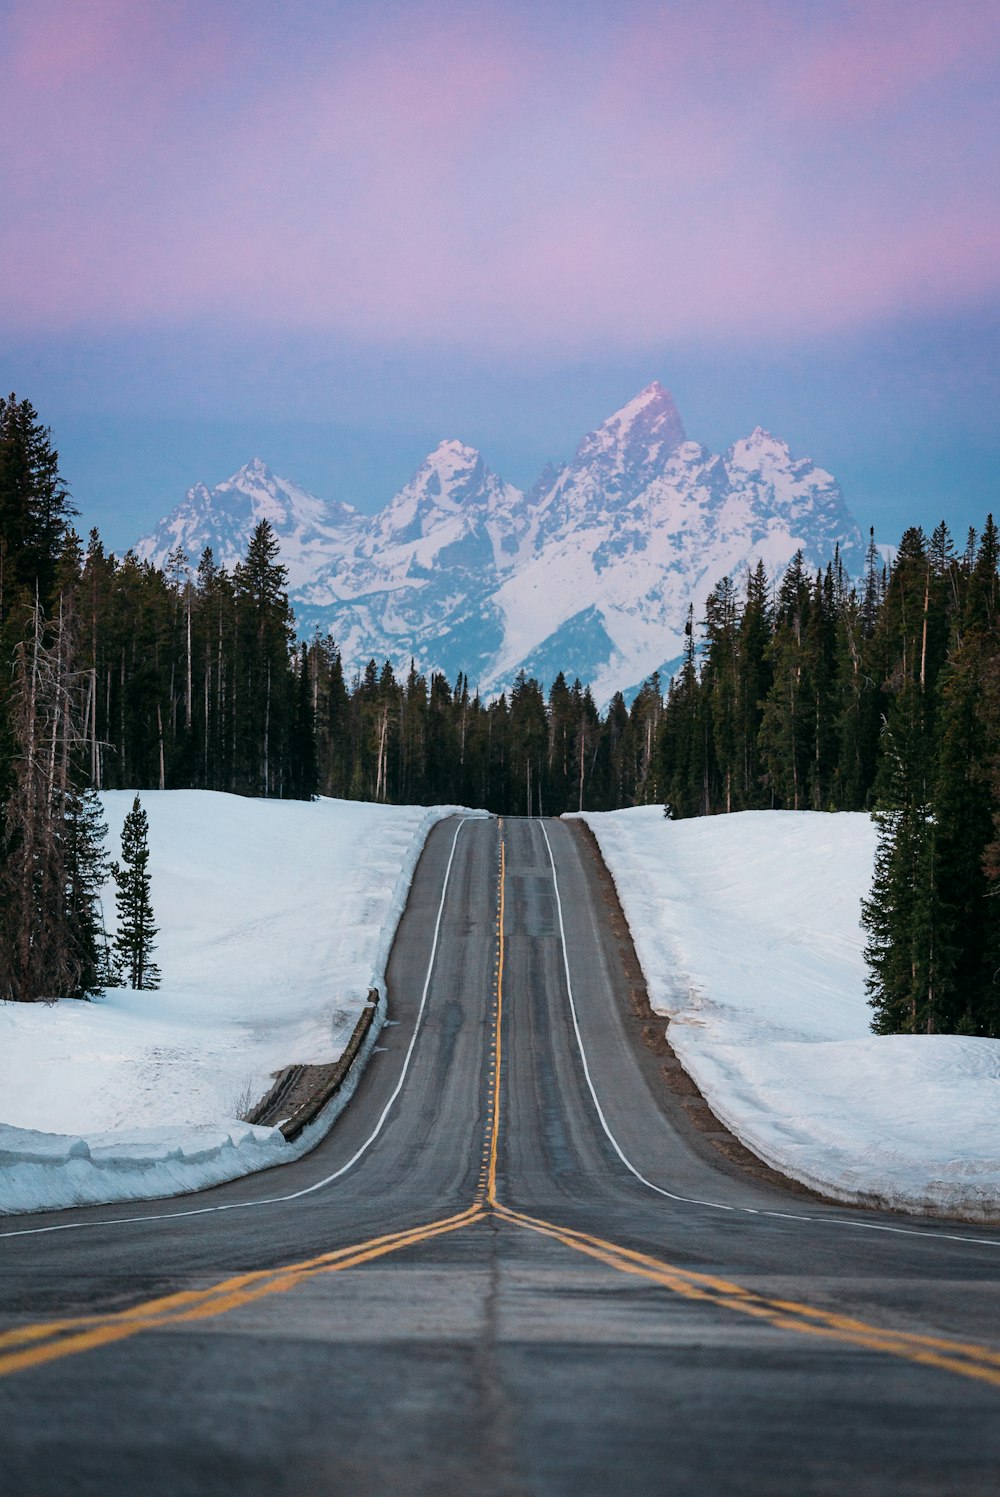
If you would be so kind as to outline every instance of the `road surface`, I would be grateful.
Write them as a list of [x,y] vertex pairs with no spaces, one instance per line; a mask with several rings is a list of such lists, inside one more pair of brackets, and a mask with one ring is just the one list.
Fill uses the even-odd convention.
[[0,1221],[0,1489],[6,1497],[222,1494],[539,1494],[863,1494],[996,1493],[1000,1486],[1000,1232],[835,1207],[737,1163],[691,1123],[626,1000],[635,974],[585,834],[566,822],[453,819],[431,833],[389,963],[391,1019],[354,1100],[322,1145],[300,1162],[187,1198]]

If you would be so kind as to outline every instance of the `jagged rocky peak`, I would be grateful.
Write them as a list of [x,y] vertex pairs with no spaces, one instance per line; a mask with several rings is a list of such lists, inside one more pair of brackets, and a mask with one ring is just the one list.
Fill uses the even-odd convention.
[[[478,450],[454,438],[442,442],[426,457],[411,479],[370,522],[369,540],[363,544],[367,555],[380,557],[378,565],[388,565],[394,546],[411,547],[420,542],[421,565],[428,566],[436,552],[421,543],[433,541],[435,546],[451,546],[460,535],[480,531],[484,525],[497,523],[505,534],[510,528],[512,514],[524,497],[487,467]],[[494,539],[498,547],[504,540],[499,532]]]
[[546,673],[566,668],[591,683],[599,700],[633,686],[660,666],[670,671],[684,649],[684,623],[690,603],[698,616],[713,582],[762,561],[778,577],[799,548],[810,566],[826,565],[838,549],[850,571],[861,571],[864,543],[833,476],[759,426],[722,455],[688,439],[673,397],[654,381],[584,438],[569,465],[547,468],[527,495],[489,470],[476,448],[454,438],[438,443],[387,506],[370,516],[316,500],[254,459],[218,487],[194,486],[181,506],[140,544],[140,554],[161,561],[179,544],[194,558],[210,543],[219,564],[232,565],[244,552],[255,522],[265,516],[275,525],[300,627],[331,629],[351,670],[375,655],[406,668],[412,656],[421,670],[466,671],[488,691],[509,685],[521,666]]
[[758,425],[749,436],[736,442],[726,456],[730,467],[752,472],[775,466],[787,467],[794,461],[787,443]]
[[450,468],[458,468],[472,466],[481,461],[481,455],[479,451],[456,438],[443,439],[428,457],[426,463],[437,467]]
[[653,480],[662,475],[670,460],[686,441],[684,426],[671,394],[657,381],[653,382],[582,440],[570,465],[555,473],[549,493],[538,494],[539,538],[548,538],[566,524],[587,526],[619,511],[647,489]]
[[259,457],[255,456],[238,470],[231,478],[223,483],[219,487],[236,487],[245,489],[254,487],[267,488],[274,482],[274,474],[267,464]]
[[361,519],[356,509],[335,501],[327,504],[289,480],[276,476],[262,459],[256,457],[212,489],[199,482],[189,489],[183,501],[150,533],[142,537],[135,548],[140,558],[161,566],[168,555],[179,547],[194,561],[210,546],[218,564],[230,568],[242,558],[255,525],[264,518],[274,527],[291,580],[296,583],[315,567],[314,553],[317,546],[334,545],[353,535]]
[[[265,518],[279,526],[285,523],[289,510],[289,498],[296,489],[286,481],[278,480],[263,460],[256,456],[230,477],[219,484],[211,494],[219,506],[234,514],[246,511],[246,501],[250,500],[250,510],[256,520]],[[309,501],[308,507],[312,508],[322,503],[311,496],[302,495]]]
[[466,491],[481,484],[487,472],[480,452],[456,439],[448,439],[441,442],[426,458],[415,476],[413,483],[429,493],[438,494],[458,488]]
[[632,466],[646,466],[664,458],[686,440],[685,428],[672,396],[659,381],[654,381],[582,440],[574,461],[574,466],[588,466],[596,460],[620,459]]
[[400,517],[419,514],[430,520],[434,515],[462,511],[505,512],[523,500],[521,492],[507,483],[487,466],[478,450],[456,439],[450,439],[440,443],[427,457],[408,484],[394,497],[383,513],[390,523],[396,523]]

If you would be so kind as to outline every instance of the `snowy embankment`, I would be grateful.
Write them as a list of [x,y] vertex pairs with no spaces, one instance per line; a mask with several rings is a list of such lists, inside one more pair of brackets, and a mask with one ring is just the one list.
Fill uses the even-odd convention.
[[871,883],[875,830],[867,815],[761,812],[668,823],[658,806],[584,817],[596,835],[623,902],[654,1010],[669,1017],[668,1039],[717,1116],[757,1155],[784,1173],[840,1201],[979,1219],[1000,1219],[1000,1041],[954,1036],[872,1036],[859,906]]
[[[333,1108],[293,1145],[275,1128],[243,1124],[238,1116],[269,1089],[274,1073],[291,1064],[331,1063],[343,1051],[372,987],[384,993],[385,963],[419,855],[430,827],[453,808],[396,807],[326,800],[310,803],[255,800],[208,791],[142,792],[149,821],[150,868],[162,988],[149,993],[114,988],[94,1003],[0,1004],[0,1212],[176,1195],[298,1157],[328,1128]],[[113,791],[102,796],[113,855],[134,794]],[[114,894],[110,885],[104,895],[106,918],[113,924]]]

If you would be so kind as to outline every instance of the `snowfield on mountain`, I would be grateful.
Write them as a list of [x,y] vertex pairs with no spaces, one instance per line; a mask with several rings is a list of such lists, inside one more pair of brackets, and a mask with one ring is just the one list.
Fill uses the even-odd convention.
[[840,1201],[933,1214],[1000,1220],[1000,1040],[948,1035],[871,1035],[859,904],[871,885],[876,830],[867,814],[764,811],[669,822],[657,806],[601,814],[585,813],[618,888],[655,1011],[668,1018],[667,1039],[718,1117],[759,1157],[786,1174]]
[[[326,800],[311,803],[263,800],[205,791],[141,792],[149,823],[150,869],[162,987],[154,991],[111,990],[93,1002],[0,1004],[0,1212],[41,1210],[92,1202],[152,1198],[198,1189],[294,1158],[317,1140],[318,1123],[293,1146],[275,1128],[250,1126],[237,1115],[268,1092],[274,1073],[291,1064],[332,1062],[343,1052],[372,986],[382,988],[390,944],[426,834],[450,808],[401,807]],[[114,851],[133,791],[102,794]],[[114,892],[104,892],[105,913],[113,925]]]
[[254,524],[266,518],[277,534],[300,629],[331,631],[349,674],[374,658],[405,672],[412,656],[421,671],[442,670],[452,682],[463,671],[472,686],[489,693],[508,686],[520,669],[549,681],[559,670],[590,685],[599,704],[619,689],[628,692],[656,670],[669,674],[681,657],[688,606],[700,617],[705,599],[722,575],[739,575],[762,559],[770,574],[779,575],[799,548],[811,567],[827,565],[838,550],[849,573],[857,575],[863,563],[863,539],[833,476],[760,428],[719,456],[688,439],[672,396],[655,382],[583,439],[569,464],[546,471],[526,494],[491,472],[478,451],[452,439],[442,442],[380,513],[368,518],[346,504],[325,504],[255,460],[214,490],[198,483],[176,509],[135,546],[138,556],[161,566],[179,546],[195,566],[206,545],[227,568],[242,556]]

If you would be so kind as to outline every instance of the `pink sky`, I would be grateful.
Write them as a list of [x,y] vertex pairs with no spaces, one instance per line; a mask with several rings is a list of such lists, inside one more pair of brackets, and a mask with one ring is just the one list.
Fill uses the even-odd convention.
[[1000,263],[996,97],[1000,7],[990,2],[637,4],[281,6],[250,0],[202,4],[131,0],[13,0],[0,17],[0,128],[8,145],[0,162],[0,318],[10,331],[209,322],[328,330],[351,338],[516,349],[630,348],[656,339],[779,336],[794,329],[821,334],[897,316],[995,303]]

